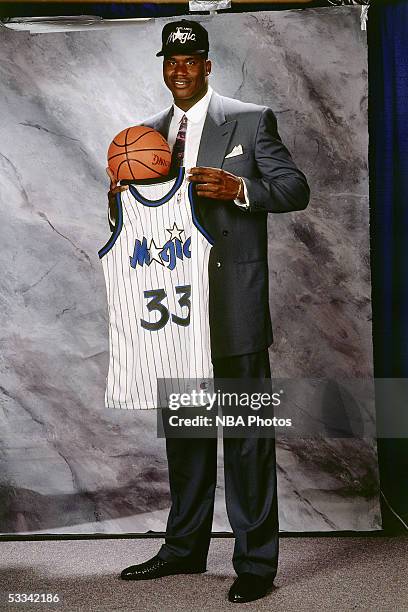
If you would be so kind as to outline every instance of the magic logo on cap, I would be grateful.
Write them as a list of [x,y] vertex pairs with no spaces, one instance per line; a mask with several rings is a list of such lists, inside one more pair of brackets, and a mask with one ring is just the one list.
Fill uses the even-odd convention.
[[196,41],[196,35],[192,32],[192,28],[185,28],[177,27],[176,31],[170,33],[167,39],[167,44],[171,44],[177,42],[181,42],[179,43],[184,44],[187,42],[192,41]]
[[164,26],[162,32],[162,49],[155,55],[159,56],[171,54],[175,54],[194,53],[199,54],[208,53],[209,48],[208,33],[206,29],[199,23],[195,21],[191,21],[182,19],[178,21],[169,23]]

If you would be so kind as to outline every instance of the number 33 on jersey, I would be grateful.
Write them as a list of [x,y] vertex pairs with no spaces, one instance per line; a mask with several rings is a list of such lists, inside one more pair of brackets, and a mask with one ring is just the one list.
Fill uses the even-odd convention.
[[106,284],[109,319],[109,367],[106,381],[105,406],[110,408],[129,409],[157,408],[157,379],[209,379],[213,375],[210,351],[208,261],[213,240],[198,222],[195,212],[193,185],[186,181],[184,168],[180,168],[178,176],[167,181],[131,184],[128,189],[116,195],[117,216],[115,228],[109,240],[98,253],[101,260]]

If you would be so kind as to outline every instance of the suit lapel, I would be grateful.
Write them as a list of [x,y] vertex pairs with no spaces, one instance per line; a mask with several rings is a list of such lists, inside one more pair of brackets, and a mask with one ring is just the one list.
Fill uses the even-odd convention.
[[221,96],[213,92],[208,109],[206,119],[204,125],[199,148],[197,160],[197,166],[203,166],[221,168],[226,152],[229,143],[236,126],[236,120],[227,122],[225,116]]
[[157,119],[151,125],[151,127],[159,132],[167,139],[171,120],[173,115],[173,105],[167,109],[163,111]]
[[[224,160],[228,145],[236,126],[236,120],[226,121],[225,113],[223,108],[222,97],[213,91],[208,109],[206,118],[203,129],[197,159],[196,166],[206,166],[220,168]],[[160,114],[160,116],[150,126],[159,131],[167,140],[171,120],[173,115],[173,105]]]

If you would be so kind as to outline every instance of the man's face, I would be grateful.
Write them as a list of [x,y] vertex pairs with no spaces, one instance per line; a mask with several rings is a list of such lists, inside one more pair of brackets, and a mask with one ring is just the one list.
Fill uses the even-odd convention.
[[208,76],[211,71],[211,62],[200,55],[175,55],[165,57],[163,61],[163,75],[165,83],[172,93],[175,102],[180,101],[184,106],[187,104],[192,105],[206,94],[208,83]]

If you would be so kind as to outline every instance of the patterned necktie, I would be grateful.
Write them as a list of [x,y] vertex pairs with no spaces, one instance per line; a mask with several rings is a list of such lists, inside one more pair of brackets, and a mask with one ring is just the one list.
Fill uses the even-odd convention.
[[183,165],[186,135],[187,123],[187,118],[185,114],[184,114],[180,122],[180,126],[177,135],[173,148],[172,152],[171,169],[172,172],[179,168],[179,167]]

